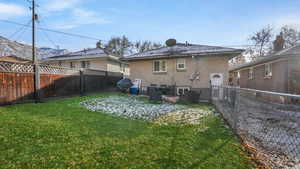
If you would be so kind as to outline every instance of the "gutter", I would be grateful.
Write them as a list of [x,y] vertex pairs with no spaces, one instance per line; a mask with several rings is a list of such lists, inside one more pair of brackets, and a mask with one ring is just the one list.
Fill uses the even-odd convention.
[[280,59],[286,59],[292,57],[298,57],[296,56],[300,57],[300,54],[297,55],[295,54],[291,55],[274,55],[273,57],[269,57],[263,58],[259,60],[255,60],[251,62],[240,65],[233,67],[230,69],[229,68],[229,72],[235,71],[248,68],[249,67],[256,67],[256,66],[264,64],[268,62],[273,62]]
[[[240,54],[245,51],[243,50],[235,52],[211,52],[199,53],[183,54],[175,55],[177,54],[171,55],[164,55],[148,56],[139,57],[125,58],[124,58],[119,59],[123,61],[127,61],[144,60],[161,59],[175,58],[186,57],[198,56],[216,55],[227,55],[225,54],[236,55]],[[232,58],[235,56],[230,57]]]

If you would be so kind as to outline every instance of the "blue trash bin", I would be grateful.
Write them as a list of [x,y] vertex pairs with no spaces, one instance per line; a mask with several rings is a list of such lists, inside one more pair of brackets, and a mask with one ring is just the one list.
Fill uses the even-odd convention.
[[136,88],[132,87],[134,88],[130,88],[130,94],[133,94],[138,95],[138,90],[140,89]]

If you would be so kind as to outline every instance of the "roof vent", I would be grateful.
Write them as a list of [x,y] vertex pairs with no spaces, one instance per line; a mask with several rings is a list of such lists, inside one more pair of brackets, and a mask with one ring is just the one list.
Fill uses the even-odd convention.
[[166,45],[169,47],[175,46],[177,43],[176,39],[169,39],[166,41]]

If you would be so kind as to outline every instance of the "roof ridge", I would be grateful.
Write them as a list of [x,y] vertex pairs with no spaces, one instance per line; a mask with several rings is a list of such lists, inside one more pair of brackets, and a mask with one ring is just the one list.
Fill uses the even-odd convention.
[[283,54],[283,53],[288,51],[292,49],[300,46],[300,43],[298,43],[294,45],[290,47],[289,47],[277,52],[278,53],[273,54],[275,55],[279,55]]

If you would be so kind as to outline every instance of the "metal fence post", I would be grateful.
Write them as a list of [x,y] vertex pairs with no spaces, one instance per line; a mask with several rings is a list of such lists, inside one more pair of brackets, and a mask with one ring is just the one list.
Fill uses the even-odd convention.
[[79,73],[80,71],[80,94],[82,97],[85,93],[85,84],[84,73],[82,69],[80,69]]
[[241,95],[240,91],[241,93],[240,89],[237,89],[236,87],[235,92],[236,93],[235,96],[236,94],[235,100],[236,98],[234,109],[234,117],[235,115],[234,120],[235,118],[234,122],[235,121],[234,125],[234,129],[235,129],[237,134],[238,130],[239,117],[240,111],[240,93]]

